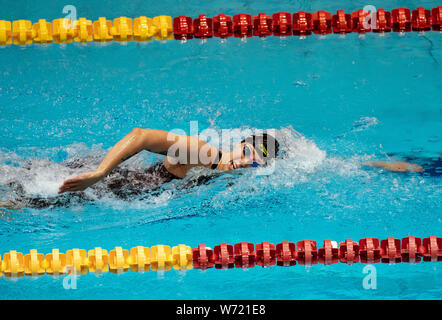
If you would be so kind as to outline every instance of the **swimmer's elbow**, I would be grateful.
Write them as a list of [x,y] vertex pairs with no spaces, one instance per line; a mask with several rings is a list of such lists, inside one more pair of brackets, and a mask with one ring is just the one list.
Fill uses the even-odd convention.
[[131,130],[131,134],[142,137],[154,137],[159,136],[157,135],[163,131],[160,130],[153,129],[147,128],[140,128],[136,127]]
[[145,130],[148,130],[146,129],[138,128],[134,128],[131,130],[131,134],[138,136],[139,136],[143,135]]
[[130,133],[133,136],[140,140],[146,142],[144,143],[148,142],[148,138],[150,138],[153,136],[153,132],[156,130],[145,128],[140,128],[136,127],[138,128],[133,128]]
[[170,146],[175,143],[179,141],[179,136],[171,132],[161,130],[146,128],[137,128],[132,128],[131,134],[140,145],[142,149],[152,152],[162,154],[166,153]]

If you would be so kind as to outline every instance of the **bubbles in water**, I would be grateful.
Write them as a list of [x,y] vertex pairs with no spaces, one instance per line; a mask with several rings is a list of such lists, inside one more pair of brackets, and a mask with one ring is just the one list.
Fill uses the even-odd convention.
[[354,132],[363,131],[369,128],[369,127],[377,125],[379,122],[377,118],[373,117],[361,117],[361,118],[353,123],[353,126],[351,130],[352,131]]

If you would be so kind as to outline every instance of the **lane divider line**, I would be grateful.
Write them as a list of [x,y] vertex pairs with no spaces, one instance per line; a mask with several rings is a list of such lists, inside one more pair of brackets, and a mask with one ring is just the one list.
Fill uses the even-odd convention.
[[276,245],[267,241],[255,245],[249,242],[240,242],[233,245],[225,243],[215,245],[213,249],[201,243],[195,248],[182,244],[172,247],[165,245],[155,245],[150,248],[142,246],[133,247],[129,250],[117,247],[109,251],[98,247],[88,251],[76,248],[69,250],[65,253],[60,253],[57,248],[45,255],[32,248],[29,253],[25,254],[12,250],[0,257],[1,267],[0,274],[7,277],[40,276],[45,274],[56,275],[71,274],[82,275],[91,272],[99,274],[107,272],[118,273],[124,273],[130,270],[134,272],[157,271],[201,269],[225,269],[238,268],[247,269],[255,266],[268,267],[275,265],[289,267],[297,264],[308,266],[319,264],[330,265],[340,262],[349,265],[360,262],[365,264],[384,263],[392,264],[401,263],[437,262],[442,261],[442,237],[430,236],[423,239],[412,236],[399,239],[390,236],[380,241],[376,238],[369,237],[361,239],[357,242],[349,239],[339,243],[329,239],[323,240],[323,246],[319,249],[315,240],[304,240],[294,243],[286,240]]
[[393,32],[403,33],[412,31],[421,32],[433,30],[442,31],[442,5],[429,10],[421,6],[413,10],[406,8],[396,8],[389,12],[381,8],[374,12],[360,9],[351,13],[346,13],[342,10],[338,10],[335,14],[322,10],[311,13],[301,11],[293,13],[285,12],[275,13],[271,16],[261,12],[256,16],[244,13],[236,14],[232,17],[222,14],[212,17],[202,14],[195,18],[182,15],[174,17],[163,15],[150,18],[142,16],[133,19],[124,16],[111,20],[101,17],[95,22],[82,17],[74,21],[62,18],[48,22],[43,18],[34,23],[24,19],[13,21],[0,20],[0,45],[27,45],[33,43],[42,44],[55,42],[60,43],[80,42],[131,41],[171,40],[206,39],[214,37],[223,38],[228,38],[233,36],[237,38],[246,38],[254,36],[265,37],[272,35],[277,37],[318,35],[355,33],[364,34],[372,31],[376,33]]

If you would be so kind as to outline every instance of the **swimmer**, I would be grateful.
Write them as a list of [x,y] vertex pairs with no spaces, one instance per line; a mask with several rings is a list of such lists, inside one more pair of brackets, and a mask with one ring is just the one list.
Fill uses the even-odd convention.
[[[235,146],[231,152],[223,153],[217,148],[194,136],[179,135],[169,132],[160,130],[135,128],[113,147],[95,170],[83,173],[73,178],[65,180],[59,188],[59,194],[74,192],[82,200],[89,200],[85,193],[77,193],[93,186],[101,180],[105,180],[107,187],[119,197],[129,199],[131,195],[154,191],[162,184],[175,179],[183,179],[190,169],[197,167],[203,167],[214,170],[227,171],[243,168],[266,166],[270,160],[278,156],[279,144],[275,138],[266,132],[248,137]],[[140,172],[119,168],[118,165],[144,150],[165,156],[162,162]],[[423,168],[415,164],[404,162],[385,162],[377,161],[373,162],[362,163],[363,166],[378,167],[391,171],[404,172],[422,172]],[[61,195],[52,199],[44,198],[26,198],[19,200],[22,207],[29,207],[40,208],[52,206],[65,206],[69,199]],[[16,208],[18,205],[16,201],[0,202],[0,207]],[[80,168],[84,165],[77,160],[66,164],[71,168]]]
[[[80,202],[93,201],[94,199],[82,191],[88,188],[96,190],[94,197],[100,197],[101,191],[109,191],[119,198],[128,200],[137,195],[153,194],[159,190],[162,184],[185,177],[189,170],[196,167],[204,167],[210,170],[226,171],[242,168],[265,166],[269,160],[276,157],[279,147],[278,141],[269,134],[265,133],[250,136],[234,147],[231,152],[223,153],[217,148],[196,137],[175,134],[170,132],[160,130],[135,128],[112,148],[95,170],[83,173],[76,177],[66,180],[59,188],[59,195],[54,197],[26,197],[23,186],[18,183],[14,182],[7,186],[15,191],[16,197],[10,201],[0,203],[0,207],[7,207],[13,209],[27,207],[34,208],[57,207],[66,206]],[[155,164],[149,168],[135,171],[118,167],[121,163],[144,150],[165,156],[162,162]],[[184,188],[194,185],[199,185],[212,179],[217,174],[213,171],[213,174],[200,176],[187,182]],[[64,164],[70,169],[79,169],[85,166],[85,161],[77,159]]]
[[[160,169],[171,178],[184,178],[189,170],[195,167],[200,166],[224,171],[265,165],[270,159],[278,156],[279,144],[275,138],[266,133],[251,136],[244,140],[228,153],[223,153],[215,147],[196,137],[176,135],[170,132],[160,130],[135,128],[113,147],[96,170],[84,173],[74,178],[68,179],[59,188],[59,193],[84,190],[100,180],[121,163],[143,150],[165,155],[172,146],[178,144],[179,150],[184,151],[186,155],[174,154],[179,159],[185,159],[184,163],[172,161],[169,154],[164,160]],[[404,172],[411,171],[423,172],[423,168],[415,164],[404,162],[394,162],[390,163],[377,161],[373,162],[363,163],[363,166],[380,167],[390,171]],[[204,159],[211,159],[210,163],[201,162],[201,152],[205,155]],[[193,164],[187,164],[192,157],[199,160]],[[189,148],[193,144],[197,148]]]
[[[189,170],[195,167],[204,167],[223,171],[243,168],[263,166],[271,159],[276,157],[279,149],[279,144],[277,140],[267,133],[250,136],[234,147],[231,152],[223,153],[217,148],[194,136],[177,135],[170,132],[160,130],[135,128],[112,148],[96,170],[84,173],[76,177],[67,180],[59,187],[59,193],[84,190],[102,179],[121,163],[136,154],[144,150],[166,156],[157,168],[168,180],[184,178]],[[172,154],[172,149],[177,151]]]

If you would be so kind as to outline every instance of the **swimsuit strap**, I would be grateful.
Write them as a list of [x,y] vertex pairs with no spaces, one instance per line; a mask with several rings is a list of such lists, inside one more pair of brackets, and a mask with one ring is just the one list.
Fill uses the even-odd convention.
[[212,170],[216,169],[222,156],[222,152],[220,151],[219,150],[217,158],[214,160],[211,166],[211,169],[214,169]]

